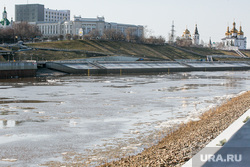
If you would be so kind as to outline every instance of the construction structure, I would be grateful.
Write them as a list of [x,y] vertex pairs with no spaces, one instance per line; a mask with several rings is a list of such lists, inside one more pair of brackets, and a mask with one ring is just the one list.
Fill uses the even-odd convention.
[[172,29],[171,27],[171,33],[169,35],[169,44],[174,44],[175,40],[175,31],[174,27],[175,29],[174,22],[173,20],[172,23],[172,27],[171,25]]

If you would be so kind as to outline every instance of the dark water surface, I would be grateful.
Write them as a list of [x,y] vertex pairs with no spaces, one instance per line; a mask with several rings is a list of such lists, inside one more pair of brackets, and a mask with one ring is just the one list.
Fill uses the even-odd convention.
[[197,120],[198,115],[212,107],[242,92],[250,89],[250,71],[243,71],[239,72],[201,72],[179,73],[168,75],[115,76],[94,76],[90,77],[82,76],[74,76],[48,79],[14,80],[10,80],[0,81],[0,166],[36,166],[52,161],[67,163],[81,162],[86,163],[97,162],[95,163],[105,162],[110,159],[136,153],[146,147],[150,146],[162,137],[160,131],[179,123],[191,120]]

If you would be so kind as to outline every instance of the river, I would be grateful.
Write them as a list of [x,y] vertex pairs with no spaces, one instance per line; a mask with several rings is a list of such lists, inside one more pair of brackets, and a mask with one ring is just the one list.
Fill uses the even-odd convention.
[[228,71],[224,72],[199,72],[177,73],[166,75],[143,75],[121,76],[71,76],[52,78],[5,80],[0,80],[0,166],[37,166],[54,162],[62,165],[68,163],[78,163],[96,165],[114,159],[128,155],[137,153],[154,144],[164,136],[163,131],[170,131],[172,127],[180,123],[192,120],[198,120],[198,116],[203,112],[217,105],[242,92],[250,89],[250,71],[243,71],[233,72]]

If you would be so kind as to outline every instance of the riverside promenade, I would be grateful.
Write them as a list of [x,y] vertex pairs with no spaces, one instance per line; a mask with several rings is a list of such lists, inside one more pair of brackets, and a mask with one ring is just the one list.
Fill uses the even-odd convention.
[[203,149],[199,152],[185,164],[184,163],[183,167],[240,167],[248,167],[250,163],[250,140],[249,142],[250,136],[250,121],[247,120],[250,116],[250,109],[246,112],[218,136],[213,140]]

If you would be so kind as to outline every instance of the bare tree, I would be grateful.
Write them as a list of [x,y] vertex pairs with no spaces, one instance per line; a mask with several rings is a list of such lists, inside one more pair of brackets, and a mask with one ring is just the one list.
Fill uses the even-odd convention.
[[144,39],[144,43],[149,44],[160,45],[164,45],[166,41],[164,37],[160,36],[159,37],[153,36],[148,37],[150,38],[146,38]]
[[113,36],[113,40],[120,41],[124,41],[125,39],[125,37],[123,33],[119,30],[117,30],[115,34]]
[[63,40],[64,38],[64,36],[63,35],[59,35],[59,40]]
[[79,35],[74,35],[73,38],[73,40],[76,40],[80,38]]
[[66,34],[65,37],[67,40],[71,40],[72,36],[71,34]]
[[176,39],[176,43],[178,46],[185,47],[190,47],[192,44],[192,40],[190,39],[185,39],[178,37]]
[[59,37],[57,36],[52,36],[48,38],[53,41],[57,41]]
[[99,39],[101,36],[99,31],[97,30],[92,30],[89,34],[90,38],[93,39]]
[[2,40],[2,42],[9,42],[13,41],[14,37],[14,30],[13,29],[8,27],[8,28],[1,29],[0,33],[0,37]]
[[83,37],[83,39],[88,40],[92,39],[91,38],[89,34],[85,34]]
[[114,40],[116,35],[116,30],[114,29],[106,29],[105,31],[104,29],[103,35],[103,39],[110,40]]
[[133,28],[127,28],[126,31],[126,41],[129,42],[135,42],[136,41],[135,38],[136,40],[135,29]]
[[42,36],[42,35],[37,26],[35,25],[31,25],[26,22],[20,22],[22,23],[17,23],[13,24],[14,35],[17,36],[18,36],[19,39],[24,40],[30,40],[38,36]]

